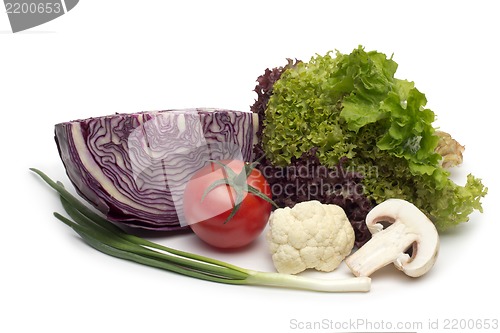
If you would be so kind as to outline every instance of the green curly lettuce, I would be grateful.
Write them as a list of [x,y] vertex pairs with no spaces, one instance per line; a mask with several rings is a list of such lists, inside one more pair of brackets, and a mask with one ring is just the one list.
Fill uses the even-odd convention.
[[265,154],[274,165],[286,166],[306,152],[316,147],[320,163],[328,167],[334,167],[343,156],[349,158],[349,167],[364,174],[363,184],[367,195],[377,203],[389,198],[400,198],[412,202],[429,216],[439,230],[467,221],[474,210],[482,211],[480,199],[488,192],[479,179],[469,174],[465,186],[459,186],[449,178],[450,173],[440,165],[441,156],[436,152],[439,138],[433,125],[436,114],[425,106],[427,102],[425,95],[416,89],[413,82],[394,78],[398,64],[384,54],[374,51],[366,52],[361,46],[347,54],[329,52],[325,56],[317,55],[308,62],[301,62],[283,72],[279,80],[274,83],[273,92],[268,102],[263,124],[262,145]]

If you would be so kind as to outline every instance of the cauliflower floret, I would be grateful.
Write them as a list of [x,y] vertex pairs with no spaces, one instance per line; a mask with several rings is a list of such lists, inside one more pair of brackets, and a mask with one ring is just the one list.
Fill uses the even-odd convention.
[[293,208],[281,208],[274,211],[270,217],[268,231],[266,235],[274,264],[279,273],[296,274],[310,268],[327,272],[333,271],[351,251],[354,245],[354,231],[343,209],[337,205],[327,204],[322,204],[318,201],[313,200],[296,204]]

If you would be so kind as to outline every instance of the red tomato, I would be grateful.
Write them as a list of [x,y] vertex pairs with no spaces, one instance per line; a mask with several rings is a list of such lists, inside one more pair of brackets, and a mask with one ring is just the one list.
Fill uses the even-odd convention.
[[[203,195],[214,182],[227,178],[228,174],[221,165],[211,162],[194,174],[187,184],[184,194],[183,206],[186,221],[197,236],[210,245],[221,248],[238,248],[249,244],[259,236],[267,224],[271,211],[271,203],[245,190],[241,202],[241,206],[233,217],[226,222],[237,202],[236,189],[223,183],[209,191],[202,200]],[[247,183],[271,199],[271,190],[269,185],[258,169],[253,169],[246,180],[246,183],[240,182],[244,190]],[[229,161],[219,161],[238,174],[243,170],[245,162],[236,160]]]

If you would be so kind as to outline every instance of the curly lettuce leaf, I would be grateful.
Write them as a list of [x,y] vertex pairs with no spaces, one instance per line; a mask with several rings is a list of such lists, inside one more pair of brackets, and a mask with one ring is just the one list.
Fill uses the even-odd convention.
[[317,55],[308,62],[301,62],[283,72],[275,83],[265,111],[262,135],[262,149],[269,160],[276,166],[287,166],[303,154],[316,147],[320,164],[333,168],[342,157],[347,157],[352,168],[364,173],[363,183],[367,195],[377,203],[389,198],[401,198],[412,202],[429,216],[440,230],[468,220],[468,216],[475,210],[481,211],[480,199],[488,192],[479,179],[469,175],[466,186],[459,186],[449,179],[449,172],[440,165],[441,155],[435,152],[439,139],[433,124],[435,115],[433,111],[425,107],[427,100],[424,94],[417,90],[412,82],[395,78],[397,63],[385,55],[374,51],[367,52],[360,46],[348,55],[337,52],[335,56],[330,52],[323,56]]
[[427,101],[424,95],[414,87],[401,94],[401,91],[392,91],[388,94],[386,99],[380,103],[380,108],[390,119],[390,124],[387,131],[377,143],[378,147],[383,150],[388,151],[389,154],[408,159],[410,171],[414,174],[426,174],[430,175],[435,171],[442,156],[435,152],[439,139],[432,124],[435,119],[434,113],[429,109],[424,108]]

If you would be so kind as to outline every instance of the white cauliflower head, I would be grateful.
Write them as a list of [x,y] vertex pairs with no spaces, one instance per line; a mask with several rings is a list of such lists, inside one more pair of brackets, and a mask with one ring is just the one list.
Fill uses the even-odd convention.
[[327,204],[322,204],[318,201],[309,201],[296,204],[293,208],[281,208],[274,211],[269,220],[269,226],[267,237],[274,264],[279,273],[296,274],[309,268],[313,268],[320,271],[330,272],[337,268],[345,257],[349,255],[354,245],[354,231],[343,209],[337,205]]

